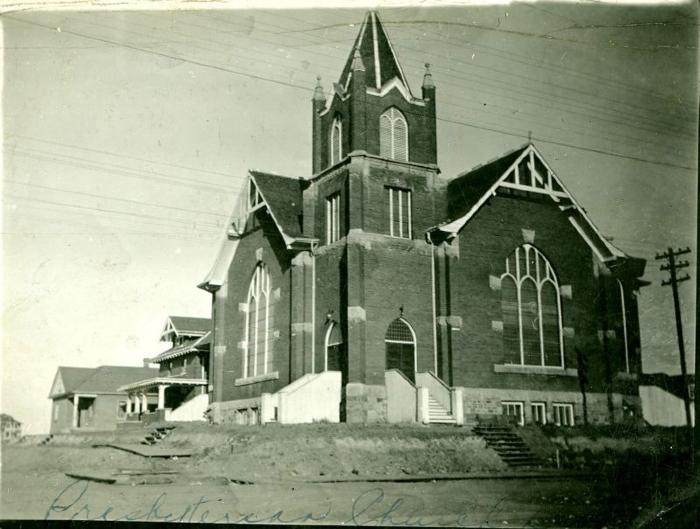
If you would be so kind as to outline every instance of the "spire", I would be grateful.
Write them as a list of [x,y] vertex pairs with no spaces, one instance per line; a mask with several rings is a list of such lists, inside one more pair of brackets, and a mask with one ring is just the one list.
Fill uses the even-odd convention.
[[354,53],[352,65],[352,71],[366,71],[359,48],[356,47]]
[[315,89],[314,88],[313,99],[314,101],[318,101],[325,102],[326,98],[321,83],[321,76],[317,76],[317,83]]
[[423,83],[422,88],[424,89],[435,88],[435,85],[433,81],[432,75],[430,71],[430,63],[425,63],[425,71],[423,79]]
[[396,77],[411,93],[409,86],[392,45],[382,25],[376,12],[371,11],[366,14],[357,37],[341,74],[339,82],[342,86],[346,85],[349,76],[358,64],[358,58],[360,59],[366,72],[366,81],[368,86],[378,90],[389,81]]

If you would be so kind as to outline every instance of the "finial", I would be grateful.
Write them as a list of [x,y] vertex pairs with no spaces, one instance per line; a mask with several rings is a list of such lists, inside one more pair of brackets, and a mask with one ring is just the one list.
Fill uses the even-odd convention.
[[423,81],[423,88],[433,88],[435,87],[430,70],[430,63],[425,63],[425,71]]
[[356,47],[354,51],[353,61],[352,66],[352,71],[365,71],[365,68],[359,48],[360,47]]
[[315,79],[317,79],[317,83],[315,89],[314,88],[313,100],[316,101],[325,101],[325,96],[322,85],[321,84],[321,77],[320,75]]

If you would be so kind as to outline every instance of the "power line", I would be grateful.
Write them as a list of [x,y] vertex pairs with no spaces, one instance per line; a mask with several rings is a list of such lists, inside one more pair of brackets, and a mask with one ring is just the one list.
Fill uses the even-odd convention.
[[[227,68],[177,56],[124,43],[120,43],[102,38],[84,34],[66,29],[62,29],[63,33],[79,37],[122,46],[129,49],[199,66],[223,72],[289,87],[311,93],[314,89],[291,83]],[[532,138],[539,142],[625,159],[680,169],[695,170],[695,167],[687,166],[665,162],[608,151],[578,145],[539,138]],[[441,121],[477,129],[522,138],[522,135],[516,134],[492,127],[479,126],[453,119],[437,117]],[[12,20],[54,31],[53,27],[12,17],[4,17]]]

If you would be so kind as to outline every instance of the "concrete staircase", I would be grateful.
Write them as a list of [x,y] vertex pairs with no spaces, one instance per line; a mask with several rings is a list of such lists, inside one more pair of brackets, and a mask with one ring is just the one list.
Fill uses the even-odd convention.
[[158,443],[164,439],[169,434],[171,430],[175,428],[174,426],[162,426],[164,427],[159,427],[151,431],[141,442],[141,444],[150,446]]
[[434,424],[457,424],[455,417],[431,395],[429,395],[428,404],[428,415],[429,423]]
[[488,446],[494,450],[509,467],[521,467],[544,466],[545,462],[534,454],[518,434],[514,431],[512,426],[502,423],[480,423],[473,427],[473,432],[483,438]]

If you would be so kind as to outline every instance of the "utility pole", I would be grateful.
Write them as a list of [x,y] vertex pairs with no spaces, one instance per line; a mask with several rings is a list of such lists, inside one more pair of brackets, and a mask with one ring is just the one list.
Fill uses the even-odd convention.
[[683,395],[687,428],[688,433],[689,447],[691,451],[691,458],[694,456],[693,451],[693,430],[691,418],[689,392],[687,371],[681,315],[680,305],[678,293],[678,283],[691,279],[687,273],[681,277],[676,276],[678,270],[689,266],[688,261],[684,261],[676,262],[676,257],[690,253],[690,248],[679,249],[674,251],[670,246],[665,253],[656,255],[656,260],[667,260],[667,263],[659,267],[663,271],[669,271],[670,275],[670,279],[662,281],[661,286],[672,286],[677,333],[680,358],[681,372],[683,384]]

